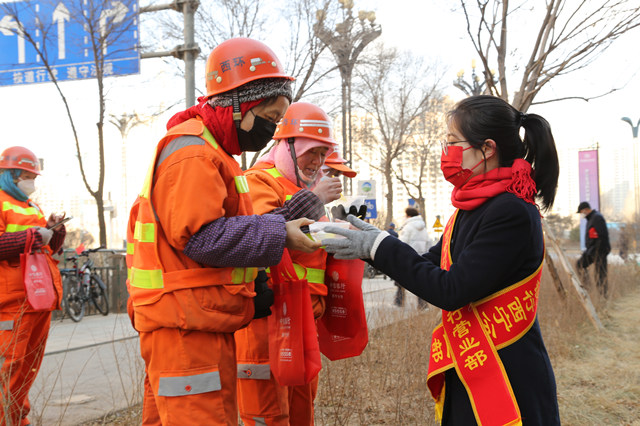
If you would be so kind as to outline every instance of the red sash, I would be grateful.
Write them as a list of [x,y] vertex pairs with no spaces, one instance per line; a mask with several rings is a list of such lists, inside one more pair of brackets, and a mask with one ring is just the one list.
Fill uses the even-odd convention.
[[[427,384],[433,397],[436,401],[436,410],[440,417],[444,398],[444,371],[454,368],[467,390],[477,423],[481,425],[522,425],[519,409],[508,378],[497,351],[516,341],[526,333],[535,321],[542,264],[530,276],[492,295],[452,312],[442,310],[443,322],[433,330]],[[448,271],[452,263],[450,247],[452,232],[458,212],[457,210],[445,227],[442,243],[441,268]]]

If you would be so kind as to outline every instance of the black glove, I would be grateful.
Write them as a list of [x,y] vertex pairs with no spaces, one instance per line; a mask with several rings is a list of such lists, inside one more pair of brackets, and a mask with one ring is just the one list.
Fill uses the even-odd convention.
[[344,206],[340,204],[331,208],[331,213],[334,220],[337,219],[345,221],[348,214],[353,215],[363,220],[365,219],[367,211],[367,206],[363,204],[359,208],[359,209],[355,206],[350,206],[348,212],[346,212]]
[[346,218],[347,214],[345,210],[343,205],[340,204],[331,208],[331,214],[334,222],[336,219],[346,221]]
[[270,305],[271,307],[274,302],[274,292],[269,288],[267,283],[268,277],[264,270],[260,270],[254,282],[254,290],[257,295],[253,298],[255,311],[254,315],[254,319],[263,318],[271,315]]
[[367,207],[364,203],[357,210],[355,206],[351,206],[349,210],[349,214],[351,214],[357,217],[362,220],[366,219]]

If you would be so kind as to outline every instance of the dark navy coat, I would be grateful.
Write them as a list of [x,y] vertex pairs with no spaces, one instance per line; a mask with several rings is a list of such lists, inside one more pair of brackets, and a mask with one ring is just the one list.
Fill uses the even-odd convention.
[[[384,238],[375,252],[374,266],[417,296],[442,309],[454,311],[474,301],[480,300],[525,278],[534,273],[544,258],[544,248],[540,214],[537,207],[509,193],[504,193],[489,200],[475,210],[459,212],[451,241],[452,265],[449,271],[440,269],[441,241],[421,256],[396,238]],[[532,327],[521,339],[498,351],[516,397],[524,425],[560,425],[557,401],[555,378],[536,318]],[[453,368],[446,372],[446,384],[443,425],[474,425],[476,421],[465,389]],[[425,353],[429,353],[430,342],[425,345]]]

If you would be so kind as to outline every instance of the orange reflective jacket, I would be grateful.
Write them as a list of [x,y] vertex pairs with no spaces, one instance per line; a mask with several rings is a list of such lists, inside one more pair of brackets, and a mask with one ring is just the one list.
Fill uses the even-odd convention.
[[[271,163],[259,163],[245,172],[251,192],[255,214],[265,214],[281,206],[301,189],[285,177]],[[291,251],[291,258],[299,278],[307,278],[311,295],[327,296],[327,288],[324,281],[327,253],[322,248],[310,253],[306,253],[298,251]]]
[[131,210],[127,233],[127,261],[128,273],[127,286],[136,329],[140,331],[150,331],[162,327],[174,327],[183,329],[219,332],[232,332],[246,324],[253,317],[253,282],[257,273],[257,268],[211,267],[195,262],[182,252],[189,239],[204,226],[219,218],[253,214],[246,180],[236,161],[218,145],[209,131],[199,119],[191,119],[171,128],[159,143],[141,192]]
[[[19,201],[0,189],[0,235],[6,232],[18,232],[34,227],[46,227],[47,222],[39,206],[32,201]],[[33,311],[26,301],[23,279],[19,258],[8,260],[0,260],[0,312],[17,312],[22,310]],[[51,257],[52,252],[49,246],[43,246],[42,250],[46,256],[53,280],[55,290],[58,295],[62,294],[62,287],[60,274],[55,260]],[[60,297],[58,297],[51,310],[59,308]]]

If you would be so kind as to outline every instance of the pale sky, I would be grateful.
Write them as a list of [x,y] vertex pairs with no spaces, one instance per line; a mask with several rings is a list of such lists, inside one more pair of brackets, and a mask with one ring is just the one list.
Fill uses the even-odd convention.
[[[538,101],[555,95],[598,94],[627,83],[623,90],[591,102],[569,101],[543,106],[532,106],[529,111],[541,114],[550,122],[560,150],[585,148],[599,142],[604,159],[608,150],[629,150],[632,142],[630,126],[619,119],[628,115],[634,122],[640,118],[638,102],[640,91],[640,57],[637,53],[638,30],[634,36],[622,37],[612,48],[587,70],[558,81],[540,94]],[[459,69],[464,68],[469,79],[471,59],[477,59],[467,37],[462,15],[451,13],[450,8],[454,2],[444,1],[405,0],[399,1],[363,0],[357,3],[357,8],[376,10],[377,20],[382,24],[384,42],[437,61],[449,69],[444,83],[448,84],[454,80]],[[30,86],[0,87],[0,118],[3,130],[0,149],[15,145],[26,145],[46,161],[46,173],[64,174],[77,185],[79,173],[69,125],[59,97],[52,84],[35,84]],[[164,67],[161,60],[143,60],[141,64],[142,74],[134,76],[107,79],[109,112],[152,112],[162,101],[167,107],[180,99],[185,91],[183,81],[173,76],[174,70]],[[80,121],[80,130],[85,151],[92,151],[96,138],[95,124],[97,117],[95,81],[62,82],[62,87]],[[170,114],[165,114],[149,127],[138,127],[130,133],[132,160],[145,170],[153,148],[163,133],[166,120]],[[560,198],[556,207],[570,214],[575,210],[577,187],[559,189],[566,192],[566,207]],[[106,124],[108,142],[113,146],[120,146],[120,137],[111,124]],[[464,95],[450,85],[444,90],[456,100]],[[577,162],[572,151],[563,161]],[[196,73],[197,86],[203,86]],[[510,85],[512,91],[516,84],[513,80]],[[181,103],[173,112],[181,108]]]

